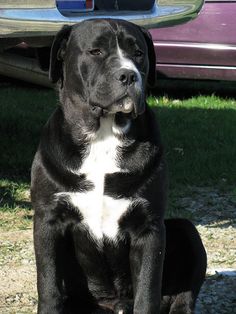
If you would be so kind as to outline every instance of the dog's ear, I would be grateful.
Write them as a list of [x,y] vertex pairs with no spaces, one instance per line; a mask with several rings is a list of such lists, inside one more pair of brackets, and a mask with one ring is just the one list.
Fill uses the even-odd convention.
[[143,34],[148,48],[149,67],[148,79],[147,82],[149,87],[155,87],[156,81],[156,56],[152,38],[150,33],[149,32],[149,31],[144,28],[141,28]]
[[67,42],[72,28],[71,26],[66,25],[62,27],[62,28],[56,35],[53,42],[51,49],[50,57],[49,78],[52,82],[52,83],[56,83],[61,77],[62,84],[63,86],[63,71],[62,66],[65,54]]

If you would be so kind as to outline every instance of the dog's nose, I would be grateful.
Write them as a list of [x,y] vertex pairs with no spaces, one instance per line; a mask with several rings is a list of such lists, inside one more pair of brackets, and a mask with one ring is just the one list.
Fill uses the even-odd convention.
[[115,78],[119,81],[124,85],[131,85],[137,82],[138,78],[136,72],[133,71],[128,69],[122,69],[117,72]]

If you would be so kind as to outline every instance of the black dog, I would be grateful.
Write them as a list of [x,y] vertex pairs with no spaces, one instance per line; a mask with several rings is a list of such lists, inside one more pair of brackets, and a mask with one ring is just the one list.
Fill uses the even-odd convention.
[[[187,239],[188,245],[182,245],[187,228],[181,227],[183,238],[170,235],[183,224],[173,221],[166,222],[167,238],[171,237],[171,245],[167,245],[166,262],[168,268],[164,267],[163,302],[161,302],[162,277],[165,252],[165,233],[164,214],[166,203],[166,167],[158,128],[154,115],[145,103],[145,93],[146,85],[155,82],[155,54],[151,38],[147,31],[126,21],[102,20],[90,20],[71,27],[65,27],[56,35],[51,52],[50,75],[52,82],[58,82],[60,105],[45,126],[41,141],[32,166],[32,182],[31,191],[33,206],[35,210],[34,227],[34,237],[37,267],[37,276],[39,300],[38,313],[43,314],[68,313],[80,313],[155,314],[166,311],[171,313],[190,313],[204,276],[204,265],[198,269],[199,278],[190,275],[197,269],[189,262],[189,273],[184,273],[185,257],[192,259],[195,253],[204,257],[202,246],[193,249],[191,240]],[[177,252],[172,253],[172,242],[181,247]],[[187,233],[190,237],[196,232],[193,226]],[[179,256],[180,250],[184,255]]]
[[164,263],[162,286],[162,292],[161,313],[164,314],[170,313],[189,314],[193,313],[196,300],[200,289],[205,277],[207,262],[206,253],[200,237],[197,230],[191,222],[185,219],[165,219],[166,235],[166,249]]

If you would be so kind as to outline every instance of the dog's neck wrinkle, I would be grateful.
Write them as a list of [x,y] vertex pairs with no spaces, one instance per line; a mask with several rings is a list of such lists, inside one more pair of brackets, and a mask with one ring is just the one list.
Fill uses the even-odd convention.
[[70,131],[74,143],[80,145],[81,142],[86,143],[90,143],[91,134],[94,134],[98,131],[100,122],[99,117],[93,116],[89,110],[89,105],[85,103],[80,102],[77,104],[73,103],[71,100],[67,101],[62,108],[65,124]]

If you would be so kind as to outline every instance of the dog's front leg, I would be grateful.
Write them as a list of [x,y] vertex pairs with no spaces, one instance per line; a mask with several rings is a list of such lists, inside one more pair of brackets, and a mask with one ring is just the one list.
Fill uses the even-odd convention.
[[52,222],[40,217],[36,214],[34,218],[34,238],[35,250],[37,269],[37,277],[38,299],[38,314],[63,314],[63,306],[61,293],[61,289],[62,281],[60,275],[60,257],[61,251],[62,239],[60,231],[56,225]]
[[162,275],[165,246],[165,229],[164,224],[160,223],[159,225],[146,232],[141,237],[140,235],[131,242],[130,261],[130,266],[132,275],[132,279],[134,295],[134,305],[133,314],[160,314],[161,289]]

